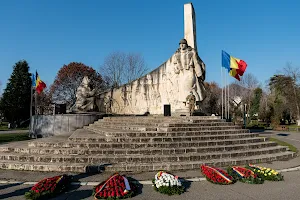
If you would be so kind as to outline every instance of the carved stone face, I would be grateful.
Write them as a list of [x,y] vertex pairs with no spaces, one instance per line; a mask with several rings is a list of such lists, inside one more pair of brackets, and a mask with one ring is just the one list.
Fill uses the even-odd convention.
[[89,78],[86,76],[84,76],[82,83],[82,84],[87,86],[90,82]]
[[180,45],[180,49],[183,50],[187,49],[187,44],[181,43]]

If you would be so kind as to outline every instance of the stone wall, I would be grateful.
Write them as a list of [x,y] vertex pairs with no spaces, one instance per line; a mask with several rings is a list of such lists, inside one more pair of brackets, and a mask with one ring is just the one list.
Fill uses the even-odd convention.
[[90,124],[102,117],[100,114],[95,113],[91,113],[89,114],[68,114],[46,115],[40,115],[32,116],[30,133],[44,137],[46,137],[56,135],[62,135],[66,134],[71,133],[77,129],[82,128],[82,127]]

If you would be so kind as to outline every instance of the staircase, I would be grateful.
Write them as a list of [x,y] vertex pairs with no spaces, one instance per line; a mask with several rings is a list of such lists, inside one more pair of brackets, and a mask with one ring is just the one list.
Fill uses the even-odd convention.
[[240,165],[248,163],[256,163],[290,159],[295,155],[285,147],[279,146],[263,137],[259,137],[259,133],[252,133],[230,122],[226,122],[217,117],[206,116],[180,117],[145,116],[139,117],[132,117],[106,117],[97,121],[94,123],[77,130],[69,136],[56,136],[49,138],[44,138],[33,140],[29,142],[19,142],[0,145],[0,168],[5,169],[45,171],[80,172],[105,170],[106,171],[145,171],[168,170],[181,170],[198,169],[201,164],[207,164],[220,167],[225,167],[229,165]]

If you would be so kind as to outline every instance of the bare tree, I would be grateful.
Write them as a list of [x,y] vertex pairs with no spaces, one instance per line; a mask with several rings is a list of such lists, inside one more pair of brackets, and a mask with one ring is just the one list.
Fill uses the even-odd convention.
[[144,75],[147,71],[147,70],[144,59],[141,54],[129,53],[126,58],[127,63],[126,64],[126,73],[125,78],[127,78],[127,83],[128,83]]
[[109,85],[114,86],[120,86],[122,83],[124,78],[126,61],[126,54],[121,52],[113,52],[106,57],[103,64],[100,68],[100,70],[105,78],[106,76],[106,81],[108,81]]
[[37,94],[37,98],[33,100],[37,100],[36,105],[37,106],[36,110],[38,114],[52,114],[53,109],[51,104],[52,102],[52,95],[49,88],[45,88],[38,96]]
[[251,108],[251,100],[253,97],[253,93],[255,89],[259,86],[259,83],[256,77],[251,73],[246,73],[242,76],[241,81],[235,81],[235,84],[245,89],[239,90],[240,94],[239,96],[241,97],[243,103],[247,104],[247,115],[249,115],[249,112]]
[[210,115],[213,114],[220,114],[220,108],[221,104],[220,99],[221,93],[221,89],[217,83],[215,82],[205,82],[206,94],[207,92],[206,97],[202,103],[201,101],[201,108],[202,112],[203,112]]
[[108,81],[110,86],[112,86],[117,87],[121,85],[132,81],[144,75],[147,71],[146,65],[143,57],[141,54],[131,53],[118,52],[114,52],[110,54],[104,59],[104,62],[100,68],[100,70],[104,77],[106,77],[105,80]]

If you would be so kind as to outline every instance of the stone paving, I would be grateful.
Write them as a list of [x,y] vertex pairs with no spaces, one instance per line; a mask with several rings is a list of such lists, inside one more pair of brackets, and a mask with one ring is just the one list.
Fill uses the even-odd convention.
[[[299,188],[300,182],[300,176],[298,170],[293,172],[289,172],[283,173],[286,181],[278,182],[274,182],[266,181],[264,184],[260,185],[247,184],[239,182],[232,185],[226,186],[216,185],[206,181],[194,182],[189,182],[185,184],[187,191],[181,195],[167,196],[154,191],[152,185],[143,185],[141,193],[130,199],[135,200],[157,200],[161,199],[168,200],[179,200],[183,199],[188,200],[195,200],[199,199],[208,200],[278,200],[286,199],[293,200],[299,200],[300,194]],[[0,184],[0,199],[19,200],[25,199],[23,194],[30,189],[32,185],[24,185],[16,183],[12,183],[10,184]],[[68,200],[93,199],[92,194],[93,186],[87,185],[82,186],[78,185],[73,185],[67,192],[52,199],[53,200]]]

